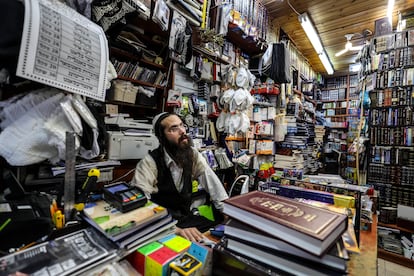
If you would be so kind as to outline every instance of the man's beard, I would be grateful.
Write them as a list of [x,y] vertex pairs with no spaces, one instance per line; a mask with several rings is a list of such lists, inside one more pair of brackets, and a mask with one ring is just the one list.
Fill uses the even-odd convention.
[[[192,169],[193,157],[193,151],[192,147],[193,143],[191,138],[186,135],[184,135],[179,138],[178,144],[165,139],[165,142],[164,146],[169,155],[173,158],[176,163],[185,170],[190,170]],[[182,142],[185,138],[187,139],[187,143],[182,143]]]

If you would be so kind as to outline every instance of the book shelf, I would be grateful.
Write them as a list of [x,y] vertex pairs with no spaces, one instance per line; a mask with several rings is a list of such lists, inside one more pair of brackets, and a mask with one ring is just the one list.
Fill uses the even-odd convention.
[[[378,247],[378,258],[381,258],[401,265],[414,269],[414,260],[409,259],[399,254],[394,253],[386,250],[382,248]],[[413,234],[414,233],[414,229],[409,229],[397,226],[398,225],[392,224],[387,224],[379,222],[378,221],[378,226],[383,227],[394,229],[395,229],[401,232],[409,233],[409,235]]]
[[414,62],[412,55],[413,45],[408,42],[408,36],[413,30],[407,30],[388,35],[377,37],[373,41],[376,53],[375,57],[365,71],[366,77],[371,82],[369,92],[371,103],[369,120],[371,152],[369,160],[368,181],[373,184],[380,193],[380,205],[386,207],[395,207],[399,204],[414,206],[414,192],[413,185],[414,161],[413,138],[414,124],[412,110],[414,106],[414,100],[412,95],[413,87],[412,75]]
[[321,105],[321,109],[332,124],[327,125],[332,128],[347,128],[347,117],[356,117],[360,114],[358,113],[359,101],[358,102],[359,92],[357,88],[358,82],[357,75],[348,75],[339,77],[326,79],[324,88],[322,89],[320,98],[317,102]]
[[[367,51],[361,59],[362,63],[361,77],[364,82],[370,101],[369,115],[367,120],[370,146],[368,159],[367,182],[379,191],[379,200],[380,212],[386,212],[385,207],[395,207],[399,205],[414,206],[413,174],[414,170],[413,132],[414,126],[412,111],[414,104],[412,92],[413,88],[413,70],[414,60],[412,56],[414,46],[411,40],[413,29],[379,36],[373,38],[369,47],[373,51]],[[409,267],[414,269],[414,262],[399,253],[399,249],[394,252],[388,251],[383,248],[378,247],[378,257]],[[396,231],[405,232],[411,236],[414,231],[396,226],[379,222],[377,226]]]
[[[326,119],[326,124],[330,131],[327,144],[325,148],[330,151],[334,152],[339,155],[337,159],[337,166],[341,168],[338,170],[340,175],[348,179],[349,183],[357,184],[355,155],[348,153],[348,149],[354,140],[358,128],[360,117],[360,105],[358,83],[358,75],[349,75],[326,79],[325,82],[325,88],[322,89],[320,98],[318,104]],[[326,158],[332,159],[332,154],[327,151]],[[342,159],[344,159],[344,166],[340,165]],[[332,171],[327,171],[327,173],[335,173]]]

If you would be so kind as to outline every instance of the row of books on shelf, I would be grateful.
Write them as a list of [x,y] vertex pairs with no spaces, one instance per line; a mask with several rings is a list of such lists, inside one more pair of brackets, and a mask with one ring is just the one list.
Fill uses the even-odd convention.
[[341,88],[337,89],[332,89],[324,91],[322,91],[322,95],[321,100],[323,101],[342,100],[346,100],[346,88]]
[[408,185],[412,188],[412,178],[414,175],[414,169],[412,163],[410,166],[388,165],[375,163],[371,163],[368,169],[368,181],[371,183],[391,183],[395,185]]
[[332,128],[347,128],[348,126],[348,122],[346,121],[333,121],[332,118],[326,118],[326,126]]
[[357,75],[350,75],[349,78],[349,82],[350,88],[354,88],[358,86],[359,82],[359,76]]
[[373,126],[391,127],[406,126],[410,126],[414,125],[414,114],[411,107],[405,106],[398,106],[400,107],[377,108],[371,108],[371,114],[369,122]]
[[404,232],[397,229],[384,226],[377,226],[378,234],[378,244],[379,248],[381,248],[385,250],[396,254],[401,255],[412,261],[414,252],[413,251],[413,238],[411,233]]
[[[307,203],[301,202],[278,195],[259,191],[255,191],[233,197],[224,202],[224,213],[230,218],[224,227],[224,235],[221,241],[214,247],[214,270],[225,272],[243,272],[260,270],[264,269],[278,274],[301,275],[339,275],[346,274],[347,268],[348,252],[347,247],[350,251],[352,243],[354,252],[359,252],[353,229],[347,215]],[[232,267],[227,264],[240,262],[245,265]],[[223,263],[218,257],[234,261]],[[347,234],[351,228],[351,235]]]
[[392,87],[401,86],[406,86],[413,85],[414,83],[414,68],[398,68],[390,70],[373,73],[375,74],[375,87],[378,88]]
[[[387,183],[375,183],[374,187],[379,193],[379,205],[382,206],[380,210],[387,209],[391,210],[393,209],[397,209],[399,205],[414,207],[414,187],[410,186],[402,186],[394,185]],[[397,226],[408,229],[412,229],[412,222],[407,221],[396,218]],[[395,224],[395,216],[394,218],[394,222],[390,223],[392,220],[387,220],[390,222],[384,222],[382,223]]]
[[112,60],[113,64],[118,75],[127,78],[155,84],[156,85],[163,85],[166,80],[166,73],[159,70],[155,70],[140,66],[138,62],[123,62],[116,60]]
[[406,106],[413,105],[414,101],[412,93],[412,86],[406,86],[404,87],[397,87],[381,89],[377,89],[370,92],[371,106],[372,108],[379,107],[386,107],[403,105]]
[[414,126],[404,127],[383,127],[371,126],[370,131],[370,140],[371,144],[386,146],[414,146],[414,136],[413,138],[414,130],[413,132]]
[[372,57],[372,69],[381,71],[383,70],[387,70],[400,67],[409,66],[414,64],[413,48],[404,48],[400,49],[392,50],[386,53],[377,54]]
[[414,44],[414,31],[412,28],[411,30],[407,30],[400,32],[393,33],[377,37],[373,40],[375,45],[375,50],[378,54],[378,52],[387,51],[399,48],[403,48],[409,46],[413,46]]
[[414,156],[414,151],[410,149],[406,148],[395,147],[385,146],[371,145],[371,162],[374,163],[381,164],[406,165],[410,164],[410,157],[413,158]]
[[347,86],[347,76],[341,76],[339,77],[326,79],[326,87],[329,88],[346,88]]
[[327,102],[322,104],[322,109],[326,109],[331,108],[335,109],[336,108],[345,108],[347,107],[347,103],[346,101],[343,101],[339,102]]
[[330,116],[345,115],[347,114],[347,110],[346,107],[344,108],[328,109],[324,110],[323,114],[325,115],[323,116],[328,116],[328,117]]
[[358,88],[356,87],[350,87],[349,90],[349,99],[358,99],[359,97],[360,92]]

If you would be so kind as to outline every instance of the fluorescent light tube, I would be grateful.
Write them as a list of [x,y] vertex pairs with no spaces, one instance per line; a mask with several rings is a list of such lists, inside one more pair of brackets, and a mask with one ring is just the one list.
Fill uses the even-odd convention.
[[333,74],[334,71],[332,66],[326,53],[323,47],[318,34],[315,29],[307,13],[306,12],[304,13],[299,15],[299,21],[301,24],[307,36],[314,48],[326,70],[329,75]]
[[299,16],[299,20],[308,38],[312,44],[316,52],[319,54],[323,51],[323,47],[319,37],[310,19],[307,14],[308,13],[304,13],[300,15]]
[[324,50],[320,55],[319,53],[319,58],[324,66],[326,70],[329,75],[333,74],[334,71],[332,66],[327,55],[326,54]]

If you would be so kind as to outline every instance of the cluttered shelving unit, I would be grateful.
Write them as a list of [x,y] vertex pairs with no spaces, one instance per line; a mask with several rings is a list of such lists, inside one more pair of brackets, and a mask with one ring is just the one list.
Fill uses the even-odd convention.
[[[414,261],[409,258],[409,252],[404,252],[399,245],[401,237],[405,237],[407,240],[414,233],[414,229],[410,229],[393,224],[389,224],[378,222],[378,258],[381,258],[414,269]],[[402,250],[395,251],[396,247]],[[403,256],[408,253],[407,257]],[[397,247],[394,246],[397,244]]]
[[413,127],[412,116],[413,101],[412,96],[413,83],[414,61],[412,57],[414,30],[409,29],[375,36],[361,57],[362,65],[361,76],[365,84],[365,101],[369,106],[369,115],[366,120],[366,132],[370,142],[368,160],[368,171],[367,182],[378,190],[379,194],[378,241],[378,257],[412,268],[414,267],[410,254],[406,249],[411,247],[413,230],[412,225],[407,227],[399,225],[399,209],[414,207],[412,181],[413,162],[412,147],[412,131]]
[[[371,183],[375,183],[376,187],[380,192],[380,206],[395,207],[399,204],[414,206],[414,202],[411,196],[414,192],[411,186],[412,180],[414,154],[412,150],[412,132],[413,128],[412,113],[413,101],[412,96],[413,80],[410,74],[413,70],[414,61],[411,56],[414,45],[406,40],[413,35],[414,30],[409,30],[375,38],[376,54],[372,67],[372,71],[367,77],[373,81],[369,94],[371,102],[369,119],[371,151],[368,179]],[[396,36],[402,39],[396,41]]]
[[119,32],[109,32],[107,35],[109,43],[109,51],[110,59],[114,66],[117,73],[117,79],[113,81],[113,85],[107,96],[106,103],[116,105],[119,113],[127,113],[133,118],[138,118],[144,116],[149,116],[159,111],[163,110],[164,100],[168,87],[170,74],[170,60],[168,56],[166,31],[162,30],[160,26],[150,20],[146,20],[139,16],[128,15],[127,19],[127,23]]
[[349,183],[357,184],[356,171],[355,154],[349,151],[350,147],[357,135],[360,118],[360,102],[359,98],[360,90],[358,84],[358,75],[353,74],[334,78],[327,79],[325,83],[325,88],[322,89],[320,99],[318,102],[321,106],[321,110],[324,114],[326,119],[326,124],[329,129],[328,139],[324,149],[327,163],[332,163],[335,171],[328,168],[327,173],[337,173],[349,180]]

